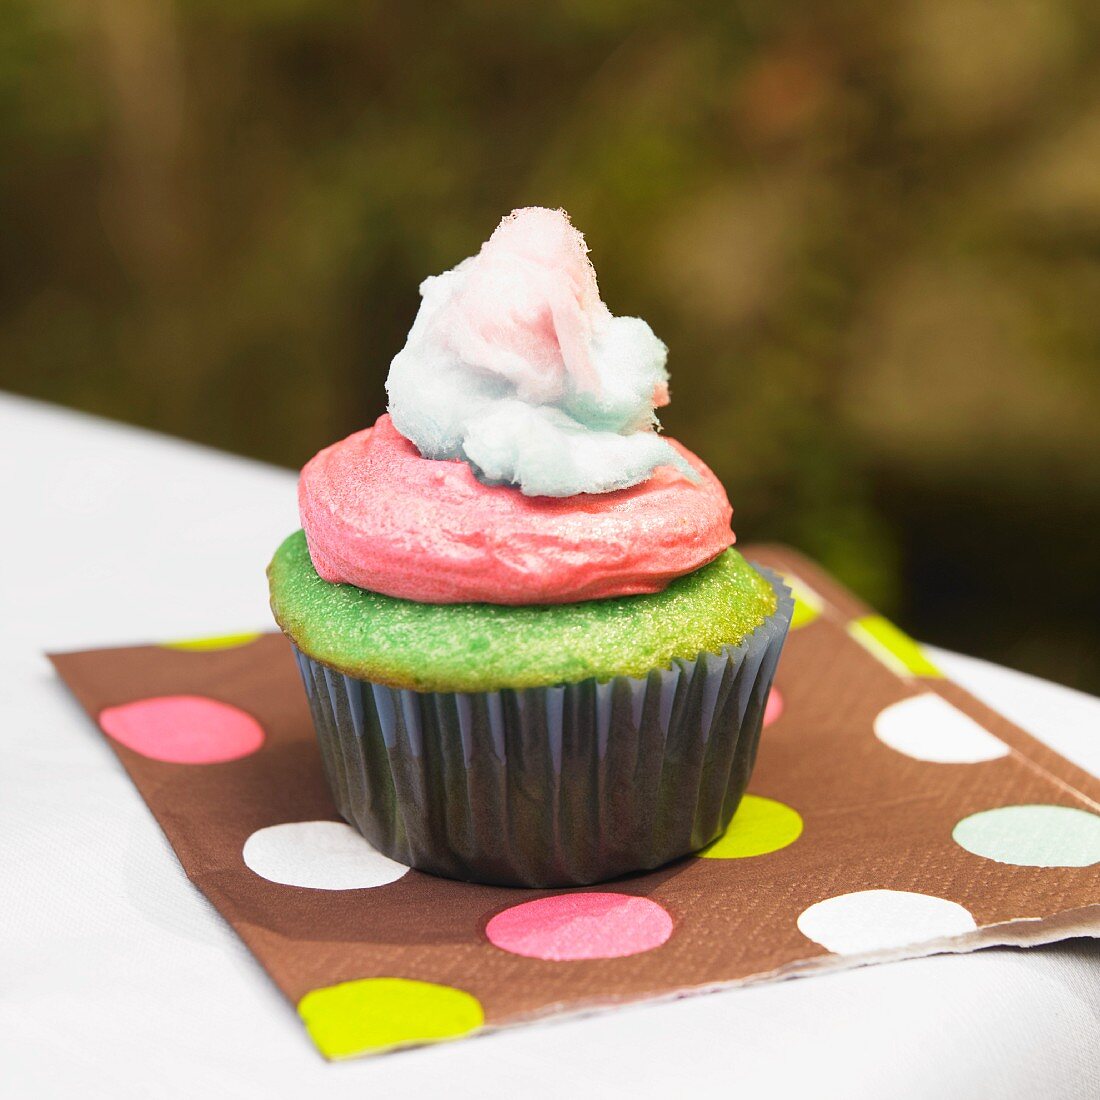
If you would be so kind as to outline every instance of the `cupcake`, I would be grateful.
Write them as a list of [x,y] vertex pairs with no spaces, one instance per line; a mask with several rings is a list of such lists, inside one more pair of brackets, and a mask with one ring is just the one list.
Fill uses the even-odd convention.
[[507,216],[477,254],[421,285],[422,306],[388,377],[389,412],[368,428],[320,452],[303,470],[298,488],[302,528],[280,546],[268,570],[274,616],[294,648],[319,739],[325,772],[341,815],[387,856],[424,871],[470,881],[531,887],[587,884],[659,866],[708,845],[728,824],[749,781],[770,686],[789,622],[793,601],[777,577],[751,567],[733,547],[732,510],[720,482],[697,456],[660,433],[654,409],[668,402],[667,350],[643,320],[613,316],[602,301],[583,238],[563,212],[531,207]]

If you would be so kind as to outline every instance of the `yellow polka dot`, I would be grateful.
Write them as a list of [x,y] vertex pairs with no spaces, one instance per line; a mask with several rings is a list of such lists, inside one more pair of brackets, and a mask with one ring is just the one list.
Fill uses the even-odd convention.
[[820,595],[801,579],[791,574],[784,574],[783,579],[791,591],[795,601],[791,620],[790,629],[795,630],[807,625],[817,619],[824,609],[824,601]]
[[350,981],[311,991],[299,1001],[298,1010],[312,1039],[325,1057],[336,1059],[461,1037],[480,1029],[485,1019],[479,1000],[464,991],[450,986],[402,978],[371,978]]
[[244,646],[256,640],[261,636],[259,632],[246,632],[241,633],[172,641],[161,643],[162,647],[179,651],[202,652],[213,651]]
[[781,802],[760,796],[745,795],[734,817],[724,834],[698,854],[705,858],[718,859],[742,858],[762,855],[777,851],[788,846],[798,839],[803,830],[803,820],[795,810]]
[[942,678],[943,674],[926,656],[920,646],[897,627],[882,616],[869,615],[848,624],[848,634],[877,659],[898,674],[904,676],[918,676],[932,678]]

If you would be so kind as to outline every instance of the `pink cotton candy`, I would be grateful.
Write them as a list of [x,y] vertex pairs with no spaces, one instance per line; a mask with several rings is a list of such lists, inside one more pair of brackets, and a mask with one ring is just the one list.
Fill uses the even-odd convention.
[[421,285],[422,303],[404,347],[392,360],[387,383],[389,410],[396,428],[427,458],[464,460],[485,483],[514,485],[527,495],[561,497],[614,491],[643,482],[660,466],[679,463],[679,454],[658,433],[654,407],[668,403],[667,349],[642,319],[614,316],[601,299],[585,242],[563,211],[526,207],[506,217],[477,254]]
[[700,460],[674,441],[668,441],[696,478],[691,480],[674,467],[662,466],[645,483],[612,493],[565,498],[528,497],[511,487],[482,485],[464,461],[424,459],[384,414],[375,425],[320,452],[303,470],[299,485],[300,513],[314,566],[325,581],[350,584],[395,597],[431,603],[482,602],[513,605],[558,603],[657,592],[675,578],[705,565],[733,543],[732,510],[720,482]]
[[506,216],[470,267],[465,286],[449,307],[443,321],[457,335],[455,351],[467,361],[515,382],[521,401],[560,402],[570,381],[578,391],[598,395],[601,387],[589,349],[594,327],[611,319],[610,312],[600,299],[594,270],[589,260],[583,238],[560,212],[534,207]]

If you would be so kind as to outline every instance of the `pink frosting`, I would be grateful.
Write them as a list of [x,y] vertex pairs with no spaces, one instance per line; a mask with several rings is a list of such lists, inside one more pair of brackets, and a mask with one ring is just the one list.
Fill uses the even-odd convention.
[[671,467],[658,467],[648,481],[620,491],[563,498],[527,497],[511,486],[485,487],[462,460],[428,460],[397,431],[386,414],[375,425],[321,451],[302,469],[298,504],[313,563],[321,578],[419,602],[438,603],[552,604],[661,591],[670,581],[707,563],[733,543],[732,510],[722,485],[705,464],[677,442],[669,440],[700,476],[695,483]]

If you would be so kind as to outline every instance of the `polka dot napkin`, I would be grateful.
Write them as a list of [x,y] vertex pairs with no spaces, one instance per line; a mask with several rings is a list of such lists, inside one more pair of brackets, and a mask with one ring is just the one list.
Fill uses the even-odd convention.
[[61,675],[113,746],[197,886],[210,898],[293,1003],[321,1053],[336,1059],[464,1036],[544,1017],[814,970],[1003,943],[1037,943],[1100,930],[1100,781],[1040,744],[949,682],[909,638],[867,609],[810,563],[787,550],[763,547],[746,553],[785,575],[799,602],[770,702],[751,788],[729,829],[703,852],[657,871],[585,889],[528,891],[457,883],[420,874],[384,857],[337,817],[323,779],[305,698],[288,646],[280,635],[243,635],[53,656]]

